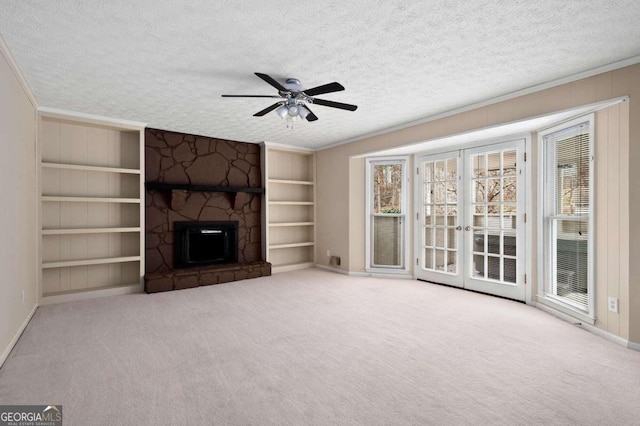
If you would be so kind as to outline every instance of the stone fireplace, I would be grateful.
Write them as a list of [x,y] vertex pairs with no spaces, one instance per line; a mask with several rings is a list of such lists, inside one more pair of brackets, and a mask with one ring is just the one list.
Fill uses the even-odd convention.
[[[261,239],[261,213],[263,193],[260,164],[260,146],[253,144],[223,140],[148,128],[145,132],[146,207],[145,211],[146,233],[145,290],[151,293],[228,282],[271,274],[270,264],[262,260]],[[190,262],[181,249],[185,247],[185,236],[196,250],[199,245],[206,253],[195,253]],[[220,250],[224,250],[225,241],[232,254],[223,261],[219,260]],[[233,222],[238,228],[232,233],[233,242],[229,243],[229,236],[222,236]],[[189,223],[193,232],[184,235],[184,225]],[[208,246],[222,241],[222,248],[214,249]],[[228,224],[219,229],[214,228],[223,223]]]

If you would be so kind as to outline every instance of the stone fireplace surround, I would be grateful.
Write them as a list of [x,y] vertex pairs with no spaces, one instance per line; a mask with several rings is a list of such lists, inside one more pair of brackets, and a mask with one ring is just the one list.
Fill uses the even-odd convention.
[[[146,242],[145,257],[145,290],[149,293],[216,284],[263,276],[271,275],[271,265],[262,259],[261,243],[262,233],[261,226],[262,190],[259,145],[184,134],[157,129],[147,128],[145,132],[145,201]],[[174,239],[173,224],[177,221],[238,221],[238,263],[181,269],[174,269]],[[214,191],[202,190],[210,187],[216,187]]]

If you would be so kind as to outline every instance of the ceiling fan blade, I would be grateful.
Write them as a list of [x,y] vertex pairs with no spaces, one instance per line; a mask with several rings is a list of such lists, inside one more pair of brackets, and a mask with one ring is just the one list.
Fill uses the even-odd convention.
[[340,84],[336,82],[332,82],[327,84],[308,89],[302,91],[308,96],[314,96],[329,93],[342,91],[346,89]]
[[246,98],[281,98],[281,96],[271,95],[220,95],[223,97],[227,97]]
[[263,116],[268,113],[274,110],[283,104],[280,102],[278,102],[274,104],[254,114],[254,116]]
[[312,102],[313,102],[313,104],[319,105],[336,108],[351,111],[355,111],[358,107],[355,105],[348,104],[337,102],[314,98]]
[[312,96],[321,95],[326,93],[339,92],[344,90],[344,86],[336,81],[332,83],[324,84],[321,86],[312,87],[311,89],[302,90],[308,96]]
[[305,119],[310,122],[319,120],[318,119],[318,117],[312,112],[308,106],[309,105],[304,105],[304,108],[309,112],[305,118]]
[[289,92],[289,90],[288,90],[274,79],[268,75],[267,74],[257,73],[257,72],[254,74],[281,92]]

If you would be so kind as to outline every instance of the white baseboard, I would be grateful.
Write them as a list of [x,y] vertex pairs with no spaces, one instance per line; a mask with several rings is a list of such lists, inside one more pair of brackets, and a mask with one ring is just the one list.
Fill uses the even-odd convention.
[[314,263],[310,262],[306,262],[306,263],[295,264],[279,266],[272,266],[271,274],[275,274],[292,271],[310,268],[315,266]]
[[85,300],[102,297],[106,297],[130,294],[143,292],[143,287],[139,283],[126,286],[117,286],[109,288],[74,292],[63,294],[40,297],[40,305],[44,306],[47,305]]
[[345,275],[349,275],[351,274],[347,271],[346,271],[326,265],[316,264],[315,266],[320,269],[326,270],[332,272]]
[[404,273],[382,272],[349,272],[349,275],[353,276],[366,277],[380,278],[401,279],[406,279],[410,280],[414,277],[410,274]]
[[332,272],[350,276],[363,277],[385,278],[406,279],[413,279],[413,275],[405,273],[383,272],[361,272],[347,271],[328,266],[326,265],[316,264],[315,267],[322,269]]
[[5,350],[0,356],[0,367],[2,367],[4,363],[15,346],[24,331],[35,313],[39,305],[36,303],[31,311],[27,316],[25,320]]
[[640,343],[631,342],[621,337],[604,330],[566,314],[541,303],[536,303],[535,306],[539,309],[570,323],[578,326],[592,333],[609,341],[633,350],[640,351]]
[[629,347],[629,342],[628,340],[596,327],[592,325],[581,323],[580,326],[586,330],[603,338],[610,341],[625,347]]
[[628,348],[633,350],[640,351],[640,343],[633,342],[629,341],[627,345]]

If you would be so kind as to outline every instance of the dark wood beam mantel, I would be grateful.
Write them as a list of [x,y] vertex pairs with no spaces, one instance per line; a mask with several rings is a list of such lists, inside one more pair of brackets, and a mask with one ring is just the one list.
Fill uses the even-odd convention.
[[266,189],[259,187],[241,187],[219,186],[191,184],[176,184],[152,182],[147,182],[145,185],[148,190],[158,190],[162,191],[164,190],[169,191],[178,190],[208,192],[244,193],[264,194]]

